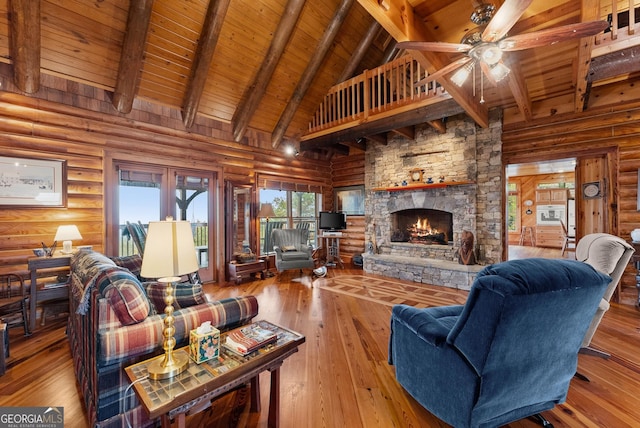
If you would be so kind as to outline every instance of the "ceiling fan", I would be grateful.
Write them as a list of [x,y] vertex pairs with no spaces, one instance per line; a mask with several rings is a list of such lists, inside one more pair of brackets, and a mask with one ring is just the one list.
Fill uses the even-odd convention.
[[571,24],[519,35],[507,36],[508,32],[517,22],[533,0],[506,0],[497,12],[493,4],[477,3],[474,11],[471,16],[471,21],[479,26],[466,33],[460,43],[409,41],[397,43],[398,48],[414,50],[450,53],[465,53],[465,55],[418,82],[417,87],[456,71],[450,78],[456,85],[462,86],[478,63],[483,73],[491,82],[496,83],[507,76],[511,70],[503,63],[503,53],[528,49],[550,45],[563,41],[595,35],[609,27],[609,22],[601,20]]

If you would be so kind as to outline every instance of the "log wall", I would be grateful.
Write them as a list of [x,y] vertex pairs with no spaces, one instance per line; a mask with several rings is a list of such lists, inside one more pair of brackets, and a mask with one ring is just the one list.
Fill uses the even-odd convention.
[[[93,245],[95,250],[104,251],[106,231],[105,203],[109,184],[105,182],[109,159],[128,159],[217,172],[219,178],[255,185],[259,173],[320,185],[324,192],[331,193],[331,175],[324,163],[301,157],[287,157],[282,150],[272,150],[270,136],[250,131],[241,143],[234,143],[231,126],[198,116],[193,127],[185,130],[179,110],[136,100],[132,113],[125,115],[117,113],[112,106],[108,92],[58,78],[42,75],[41,90],[33,96],[20,95],[14,86],[10,66],[0,64],[1,91],[0,96],[0,156],[67,160],[67,206],[63,208],[30,208],[0,207],[0,273],[11,272],[26,273],[27,259],[42,242],[51,245],[59,223],[77,224],[83,237],[81,245]],[[216,207],[222,207],[223,199],[220,192]],[[218,236],[223,236],[223,228],[220,224]],[[224,266],[217,266],[218,272],[224,272]]]

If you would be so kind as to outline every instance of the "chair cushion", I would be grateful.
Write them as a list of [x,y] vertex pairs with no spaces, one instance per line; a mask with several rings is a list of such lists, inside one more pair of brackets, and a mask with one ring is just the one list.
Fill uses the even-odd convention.
[[282,253],[281,259],[284,261],[301,260],[308,260],[310,257],[308,253],[300,251],[287,251]]
[[114,267],[105,270],[100,274],[96,280],[96,285],[102,294],[109,302],[121,323],[124,325],[129,325],[141,322],[148,317],[151,309],[150,303],[142,286],[136,277],[126,269],[121,267]]
[[[205,303],[207,300],[204,294],[201,284],[181,283],[174,285],[174,301],[173,306],[175,310],[189,307]],[[149,298],[157,313],[163,313],[166,305],[164,300],[166,287],[165,283],[153,281],[143,283]]]

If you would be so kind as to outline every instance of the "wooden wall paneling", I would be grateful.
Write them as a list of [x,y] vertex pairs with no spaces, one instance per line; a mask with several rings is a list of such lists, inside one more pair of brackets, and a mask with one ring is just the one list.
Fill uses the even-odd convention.
[[[99,90],[79,84],[73,84],[58,78],[47,77],[38,93],[30,97],[11,92],[11,68],[0,63],[0,77],[3,89],[0,99],[0,155],[65,159],[68,164],[68,207],[55,209],[45,208],[0,210],[0,272],[26,272],[26,262],[33,248],[39,248],[41,240],[51,245],[58,224],[74,222],[84,237],[80,244],[91,245],[98,251],[104,252],[108,226],[105,214],[105,201],[111,197],[110,188],[112,182],[106,181],[105,169],[111,168],[113,159],[128,159],[192,169],[216,171],[222,183],[223,171],[253,184],[259,171],[307,182],[312,176],[314,183],[320,183],[326,201],[333,200],[330,171],[324,164],[300,157],[292,160],[279,151],[270,148],[270,139],[253,131],[239,144],[232,140],[231,127],[200,117],[188,132],[183,127],[179,111],[145,102],[135,104],[131,114],[125,116],[114,112],[109,97]],[[217,205],[223,207],[222,191],[218,188]]]

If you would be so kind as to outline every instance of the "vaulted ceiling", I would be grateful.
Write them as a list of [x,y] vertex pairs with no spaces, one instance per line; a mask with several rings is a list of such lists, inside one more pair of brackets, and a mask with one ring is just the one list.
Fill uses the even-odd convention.
[[[148,101],[181,109],[184,126],[190,127],[198,114],[233,125],[235,140],[241,141],[253,130],[270,134],[273,148],[287,140],[299,141],[309,129],[309,122],[330,87],[364,71],[378,66],[400,55],[411,54],[433,73],[457,58],[461,54],[395,50],[396,41],[421,40],[457,43],[475,25],[468,19],[479,2],[472,0],[115,0],[0,0],[0,61],[13,64],[15,83],[26,93],[38,92],[41,74],[57,76],[113,92],[113,109],[126,114],[136,101]],[[588,106],[589,87],[637,77],[639,60],[626,67],[609,67],[610,59],[599,59],[597,74],[588,75],[593,46],[582,38],[509,54],[512,76],[498,83],[482,82],[482,100],[472,86],[456,87],[446,75],[439,82],[466,113],[482,126],[489,108],[520,108],[523,120],[530,119],[532,104],[546,99],[566,97],[577,112]],[[521,34],[562,25],[607,18],[614,3],[621,12],[639,4],[640,0],[533,0],[509,34]],[[633,33],[624,37],[626,49],[633,49],[639,42]],[[599,54],[617,55],[620,63],[620,51],[609,48]],[[499,9],[506,1],[490,0]],[[506,0],[509,4],[527,4],[521,0]]]

